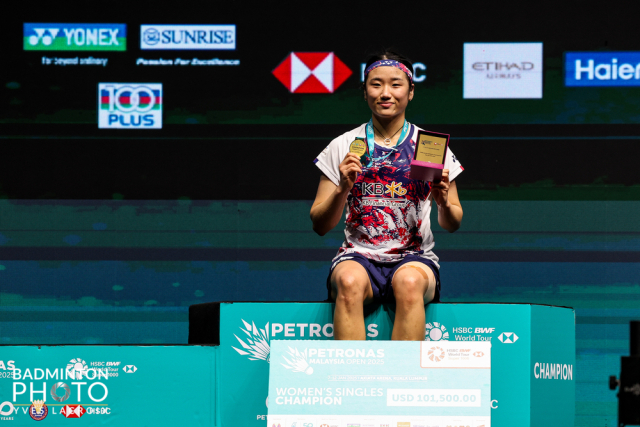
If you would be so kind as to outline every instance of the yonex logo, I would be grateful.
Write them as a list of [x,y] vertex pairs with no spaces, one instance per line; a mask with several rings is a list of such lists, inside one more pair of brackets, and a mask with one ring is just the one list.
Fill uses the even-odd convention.
[[292,93],[333,93],[345,80],[351,76],[352,72],[333,52],[291,52],[271,73]]
[[23,27],[23,50],[96,51],[126,51],[126,24],[47,24],[25,23]]
[[46,46],[50,46],[53,42],[59,32],[59,28],[35,28],[32,30],[36,33],[28,37],[29,44],[32,46],[35,46],[41,43]]

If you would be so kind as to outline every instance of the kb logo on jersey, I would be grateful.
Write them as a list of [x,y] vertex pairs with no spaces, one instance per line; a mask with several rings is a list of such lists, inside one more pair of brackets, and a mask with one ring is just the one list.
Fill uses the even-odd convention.
[[402,187],[402,183],[393,181],[392,183],[385,185],[381,183],[368,183],[362,182],[362,188],[363,196],[382,196],[385,194],[389,194],[392,198],[404,196],[408,191]]
[[100,83],[98,88],[99,100],[98,118],[99,128],[111,128],[158,129],[162,128],[162,84],[104,83]]

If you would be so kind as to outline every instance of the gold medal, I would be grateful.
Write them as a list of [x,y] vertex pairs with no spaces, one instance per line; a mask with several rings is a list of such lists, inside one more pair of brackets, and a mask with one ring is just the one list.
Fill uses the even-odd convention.
[[367,149],[366,142],[362,139],[357,138],[350,144],[349,151],[351,153],[353,153],[360,157],[361,157],[366,153]]

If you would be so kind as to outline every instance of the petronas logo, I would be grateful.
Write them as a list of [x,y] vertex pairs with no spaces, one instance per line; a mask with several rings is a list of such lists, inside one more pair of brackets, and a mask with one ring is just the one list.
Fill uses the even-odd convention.
[[289,351],[286,355],[290,357],[288,359],[284,355],[283,358],[287,363],[280,364],[287,369],[291,370],[293,372],[303,372],[308,375],[311,375],[314,371],[312,367],[309,366],[307,359],[307,348],[303,352],[299,352],[298,350],[288,346]]
[[258,328],[253,321],[251,324],[241,319],[244,324],[244,328],[240,327],[241,331],[245,334],[244,340],[234,334],[242,349],[231,346],[241,355],[248,356],[249,360],[265,360],[268,364],[270,361],[270,350],[269,323],[267,322],[264,328]]

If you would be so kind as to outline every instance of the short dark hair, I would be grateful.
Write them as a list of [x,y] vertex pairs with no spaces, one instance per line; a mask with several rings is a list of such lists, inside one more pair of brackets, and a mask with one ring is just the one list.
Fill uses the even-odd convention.
[[[365,66],[365,70],[372,64],[377,61],[387,59],[394,60],[403,64],[410,70],[413,75],[414,69],[412,63],[409,58],[391,49],[384,49],[380,51],[371,55],[368,59]],[[365,89],[366,85],[366,78],[362,84],[362,88]],[[411,83],[410,79],[409,81],[410,85]]]

